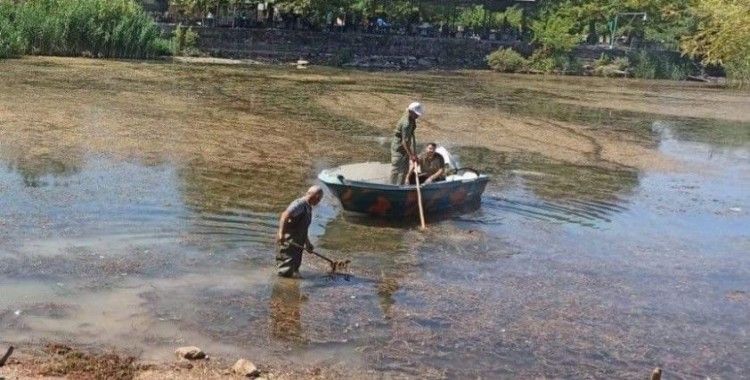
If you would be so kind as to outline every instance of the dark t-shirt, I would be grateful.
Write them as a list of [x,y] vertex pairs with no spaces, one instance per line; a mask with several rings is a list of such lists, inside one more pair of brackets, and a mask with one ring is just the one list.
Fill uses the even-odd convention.
[[290,221],[287,226],[286,231],[296,244],[303,245],[307,239],[309,226],[311,224],[312,216],[312,208],[308,202],[303,198],[299,198],[290,203],[290,204],[286,210],[289,215]]
[[[443,168],[445,164],[442,155],[434,152],[432,159],[427,158],[427,153],[423,153],[418,157],[421,171],[420,178],[423,176],[431,176]],[[441,178],[445,176],[443,175]]]

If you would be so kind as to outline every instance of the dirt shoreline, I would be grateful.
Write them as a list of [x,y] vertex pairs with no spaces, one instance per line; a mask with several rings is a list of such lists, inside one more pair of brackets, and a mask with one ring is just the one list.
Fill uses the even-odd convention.
[[[117,348],[95,347],[78,347],[54,343],[17,347],[4,366],[0,368],[0,379],[10,380],[66,378],[71,379],[99,379],[124,380],[135,379],[146,380],[169,379],[224,379],[233,378],[240,379],[255,378],[260,380],[313,379],[330,378],[337,375],[329,369],[317,367],[303,368],[283,368],[256,363],[259,372],[251,377],[236,373],[231,369],[238,359],[233,359],[208,355],[206,359],[188,360],[176,357],[173,361],[153,361],[140,359]],[[3,352],[9,346],[3,345]]]

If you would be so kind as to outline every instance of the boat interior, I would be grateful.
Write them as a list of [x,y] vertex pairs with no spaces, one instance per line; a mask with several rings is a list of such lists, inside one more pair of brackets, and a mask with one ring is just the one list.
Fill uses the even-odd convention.
[[[346,180],[353,181],[381,184],[390,184],[391,165],[389,163],[371,162],[360,163],[345,165],[335,168],[325,170],[324,174],[332,179],[342,175]],[[451,174],[446,177],[446,181],[461,181],[479,178],[478,174],[472,171],[463,172]]]

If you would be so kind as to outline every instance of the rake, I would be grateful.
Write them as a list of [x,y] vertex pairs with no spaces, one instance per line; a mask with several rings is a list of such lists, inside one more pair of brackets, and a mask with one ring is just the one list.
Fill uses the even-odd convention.
[[343,272],[348,272],[348,267],[351,262],[352,261],[348,259],[344,260],[333,260],[321,254],[311,250],[306,249],[302,246],[292,241],[289,241],[288,244],[296,247],[301,248],[305,251],[318,257],[328,262],[330,266],[330,273],[333,274],[337,273],[344,274],[348,274]]

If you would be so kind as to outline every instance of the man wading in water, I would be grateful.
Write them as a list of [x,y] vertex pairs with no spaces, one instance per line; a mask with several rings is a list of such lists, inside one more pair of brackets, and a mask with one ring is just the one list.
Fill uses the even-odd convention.
[[416,151],[415,130],[417,126],[415,121],[424,114],[424,109],[423,105],[417,102],[413,102],[407,108],[406,112],[399,121],[394,131],[393,138],[391,144],[391,184],[398,185],[403,185],[405,181],[410,162],[417,161]]
[[284,277],[291,277],[298,273],[302,261],[303,247],[311,252],[314,248],[309,239],[308,234],[308,230],[312,217],[312,207],[317,205],[323,197],[323,190],[318,186],[312,186],[308,190],[305,196],[291,202],[287,209],[281,214],[279,222],[279,228],[277,234],[277,242],[280,246],[276,257],[278,274]]

